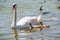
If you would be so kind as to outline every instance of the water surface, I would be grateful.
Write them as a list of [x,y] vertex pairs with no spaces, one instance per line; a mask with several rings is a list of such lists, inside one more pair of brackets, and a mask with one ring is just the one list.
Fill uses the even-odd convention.
[[[46,2],[44,3],[44,0],[5,0],[5,1],[4,0],[0,0],[0,40],[15,40],[14,35],[10,26],[12,23],[13,22],[13,11],[12,11],[12,3],[15,2],[17,3],[17,15],[19,16],[17,18],[18,20],[17,20],[18,23],[19,19],[21,19],[22,17],[24,17],[24,16],[32,16],[32,15],[35,15],[36,16],[41,14],[39,10],[40,4],[42,4],[43,5],[43,12],[51,12],[49,14],[46,15],[43,15],[43,19],[46,19],[46,20],[43,21],[44,22],[44,24],[49,24],[50,25],[50,28],[49,29],[45,28],[42,31],[36,31],[37,32],[29,33],[28,35],[27,33],[24,32],[21,32],[21,31],[18,32],[19,37],[18,38],[19,40],[41,40],[41,36],[43,36],[43,38],[44,40],[60,40],[60,15],[59,15],[60,14],[60,10],[56,8],[57,6],[60,5],[60,1],[59,2],[57,0],[46,0]],[[51,19],[48,19],[48,18],[51,18]],[[47,18],[47,19],[46,19]]]

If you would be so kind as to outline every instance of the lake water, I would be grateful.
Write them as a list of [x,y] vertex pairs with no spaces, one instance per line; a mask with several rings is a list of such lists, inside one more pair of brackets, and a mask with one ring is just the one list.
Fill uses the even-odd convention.
[[[15,40],[14,35],[13,33],[11,27],[10,27],[13,21],[13,11],[12,11],[12,3],[14,3],[14,2],[17,3],[17,14],[18,16],[17,16],[17,23],[19,21],[19,19],[21,19],[22,17],[24,17],[24,16],[32,16],[35,15],[36,16],[41,14],[39,10],[40,4],[42,4],[43,5],[43,12],[50,12],[49,14],[41,16],[43,17],[44,20],[43,21],[44,24],[47,24],[50,25],[50,28],[44,28],[42,31],[36,31],[36,32],[29,33],[28,34],[24,32],[22,32],[20,31],[18,32],[18,35],[19,35],[18,38],[19,40],[42,40],[42,38],[45,40],[60,40],[60,9],[57,9],[57,6],[59,6],[60,5],[60,1],[57,0],[45,0],[46,2],[44,3],[44,0],[0,0],[0,40]],[[43,37],[41,38],[41,37]],[[46,20],[45,20],[46,19]]]

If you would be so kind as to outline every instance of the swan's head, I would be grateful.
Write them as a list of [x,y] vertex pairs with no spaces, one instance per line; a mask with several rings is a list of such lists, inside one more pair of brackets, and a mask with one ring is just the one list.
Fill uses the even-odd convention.
[[13,3],[13,10],[16,9],[16,3]]

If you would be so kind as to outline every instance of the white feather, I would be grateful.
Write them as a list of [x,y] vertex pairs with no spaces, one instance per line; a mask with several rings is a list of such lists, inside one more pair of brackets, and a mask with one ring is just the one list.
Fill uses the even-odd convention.
[[[41,16],[25,16],[27,17],[22,17],[24,18],[20,19],[20,22],[19,20],[16,26],[17,27],[11,26],[14,28],[21,28],[30,27],[29,23],[31,23],[33,25],[39,24],[40,22],[39,23]],[[38,22],[38,20],[39,20],[39,21]]]

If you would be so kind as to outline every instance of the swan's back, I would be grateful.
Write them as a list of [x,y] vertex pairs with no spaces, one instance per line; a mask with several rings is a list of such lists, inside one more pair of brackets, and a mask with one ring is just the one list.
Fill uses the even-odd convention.
[[25,27],[29,27],[30,25],[28,24],[32,22],[33,21],[35,21],[33,20],[37,18],[35,17],[28,17],[30,16],[26,17],[28,16],[24,17],[17,23],[17,27],[19,25]]

